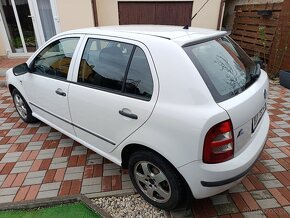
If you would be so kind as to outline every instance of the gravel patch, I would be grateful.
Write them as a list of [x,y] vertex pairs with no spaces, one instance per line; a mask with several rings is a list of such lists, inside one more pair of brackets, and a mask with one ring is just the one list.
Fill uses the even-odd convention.
[[143,200],[143,198],[138,194],[134,194],[136,195],[132,195],[117,197],[111,196],[113,197],[107,197],[99,198],[92,200],[94,204],[103,209],[113,217],[130,217],[134,218],[149,217],[168,217],[167,212],[164,211],[154,207]]

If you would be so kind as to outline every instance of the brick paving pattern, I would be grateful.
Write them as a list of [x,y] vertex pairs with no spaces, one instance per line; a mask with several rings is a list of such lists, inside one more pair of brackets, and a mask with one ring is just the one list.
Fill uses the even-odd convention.
[[[22,122],[15,110],[10,94],[6,88],[1,88],[0,93],[0,203],[11,202],[77,194],[82,193],[92,198],[102,192],[113,193],[117,190],[132,190],[132,185],[126,171],[123,171],[116,165],[43,123],[29,124]],[[193,201],[192,214],[197,217],[254,217],[290,217],[290,164],[290,91],[278,85],[271,84],[268,108],[270,114],[271,124],[267,142],[258,162],[242,182],[225,193],[206,199]],[[6,63],[5,67],[9,67]]]
[[42,123],[28,124],[24,123],[19,117],[15,109],[10,94],[5,87],[0,90],[0,203],[13,202],[59,196],[72,195],[82,193],[89,197],[93,197],[100,192],[108,192],[120,190],[132,190],[132,185],[126,171],[122,171],[119,166],[116,165],[50,127]]

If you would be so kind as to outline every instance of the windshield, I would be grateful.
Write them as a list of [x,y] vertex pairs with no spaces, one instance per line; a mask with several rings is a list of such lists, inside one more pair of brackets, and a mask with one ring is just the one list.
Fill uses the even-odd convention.
[[200,73],[203,78],[216,102],[220,102],[228,99],[242,92],[252,84],[253,84],[257,77],[257,73],[256,72],[258,69],[256,65],[242,49],[227,36],[223,36],[223,37],[205,42],[184,47],[184,49]]

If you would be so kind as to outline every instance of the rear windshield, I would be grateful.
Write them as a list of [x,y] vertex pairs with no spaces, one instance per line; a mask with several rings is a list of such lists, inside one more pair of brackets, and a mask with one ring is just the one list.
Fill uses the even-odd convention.
[[242,49],[227,36],[223,36],[223,37],[205,42],[184,47],[184,49],[200,73],[209,89],[216,102],[221,102],[239,94],[251,85],[257,79],[258,68],[256,65]]

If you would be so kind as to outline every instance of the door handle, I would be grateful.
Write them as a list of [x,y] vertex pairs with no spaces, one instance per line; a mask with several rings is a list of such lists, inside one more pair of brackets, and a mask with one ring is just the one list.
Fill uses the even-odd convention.
[[132,119],[138,119],[138,116],[135,114],[129,112],[125,112],[124,109],[123,110],[119,110],[119,114],[124,115],[122,116],[128,117]]
[[66,96],[66,94],[62,89],[58,88],[55,92],[57,94],[62,96]]

